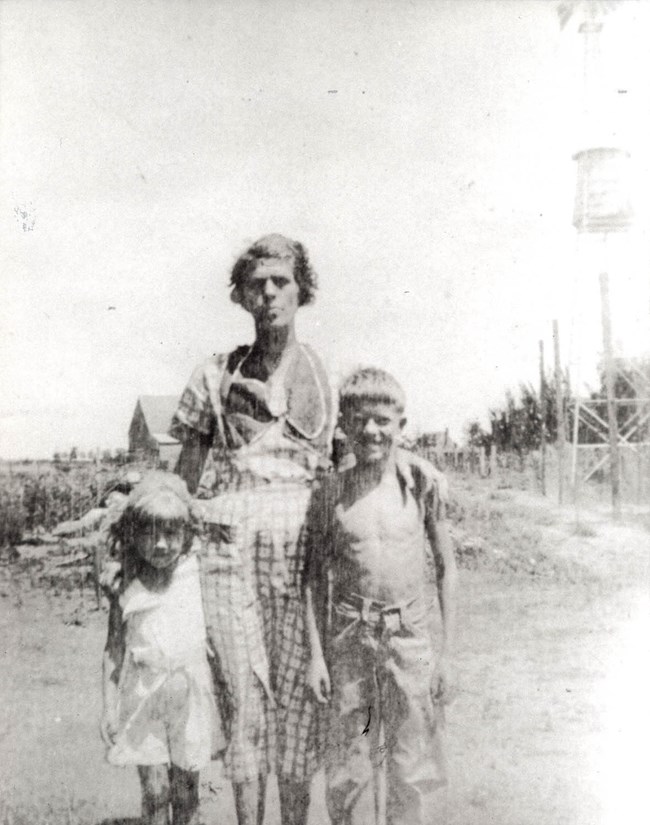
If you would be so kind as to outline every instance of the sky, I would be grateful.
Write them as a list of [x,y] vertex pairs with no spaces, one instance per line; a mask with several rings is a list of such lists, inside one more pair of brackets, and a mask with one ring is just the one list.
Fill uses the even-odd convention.
[[[250,319],[229,300],[228,273],[239,253],[258,236],[277,231],[303,241],[319,276],[318,300],[298,314],[298,333],[322,355],[334,382],[357,364],[374,364],[393,371],[406,388],[410,432],[447,429],[459,440],[469,419],[486,420],[487,411],[522,381],[537,382],[539,340],[544,340],[547,365],[552,363],[551,320],[559,318],[562,361],[578,385],[592,379],[600,351],[598,273],[605,266],[611,275],[614,336],[619,353],[647,355],[650,306],[648,31],[650,4],[629,0],[606,19],[601,39],[602,97],[607,115],[597,136],[583,124],[583,40],[575,19],[561,30],[555,4],[546,0],[367,0],[363,2],[276,0],[53,2],[6,0],[0,3],[0,458],[47,457],[57,450],[124,447],[138,394],[179,394],[194,367],[207,356],[253,340]],[[628,233],[607,239],[578,236],[572,225],[576,151],[598,144],[629,149],[636,222]]]

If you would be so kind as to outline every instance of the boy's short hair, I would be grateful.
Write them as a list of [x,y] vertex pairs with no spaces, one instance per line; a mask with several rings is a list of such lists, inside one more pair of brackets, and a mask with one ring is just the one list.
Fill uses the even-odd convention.
[[133,545],[137,535],[140,531],[151,528],[155,525],[167,525],[181,529],[186,528],[186,549],[188,549],[199,522],[196,507],[185,483],[179,476],[161,471],[152,471],[145,476],[133,490],[126,501],[124,510],[113,528],[114,537],[119,541],[124,551],[131,552],[138,549]]
[[349,408],[364,402],[390,404],[394,406],[399,413],[403,413],[405,408],[405,394],[403,388],[395,378],[385,370],[374,367],[366,367],[355,370],[343,382],[339,391],[339,406],[341,413],[345,413]]
[[317,286],[317,277],[310,263],[306,248],[299,242],[288,238],[280,234],[269,234],[255,241],[237,260],[231,272],[230,284],[231,288],[231,299],[236,303],[241,303],[243,287],[250,274],[254,271],[259,261],[265,259],[292,260],[294,277],[299,287],[298,301],[300,306],[311,303],[314,299]]

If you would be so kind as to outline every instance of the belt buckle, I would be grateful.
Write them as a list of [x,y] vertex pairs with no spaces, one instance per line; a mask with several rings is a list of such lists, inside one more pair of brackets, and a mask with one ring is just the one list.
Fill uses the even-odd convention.
[[399,608],[394,608],[381,613],[384,630],[390,633],[394,633],[399,631],[401,627],[401,612]]

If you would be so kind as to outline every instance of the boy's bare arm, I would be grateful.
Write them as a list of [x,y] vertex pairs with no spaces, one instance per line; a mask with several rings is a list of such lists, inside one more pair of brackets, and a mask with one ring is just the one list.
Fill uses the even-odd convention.
[[432,525],[428,531],[436,572],[438,597],[441,611],[443,630],[443,655],[451,653],[455,641],[456,621],[456,604],[457,570],[452,541],[446,520],[441,520]]
[[457,610],[457,569],[452,540],[444,513],[428,512],[426,522],[426,529],[432,552],[436,571],[436,582],[442,620],[442,630],[443,636],[436,676],[438,684],[434,686],[434,692],[440,701],[451,700],[450,679],[448,669],[448,664],[453,651],[455,641]]
[[117,712],[118,684],[125,653],[124,629],[121,610],[117,596],[112,596],[110,604],[109,613],[108,634],[103,656],[102,690],[103,694],[103,710],[101,724],[101,735],[107,745],[113,744],[117,728]]

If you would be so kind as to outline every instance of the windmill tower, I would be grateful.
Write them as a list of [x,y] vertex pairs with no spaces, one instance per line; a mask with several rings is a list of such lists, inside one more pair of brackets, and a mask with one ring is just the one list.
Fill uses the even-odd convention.
[[[630,155],[622,146],[614,145],[605,137],[611,130],[604,101],[600,38],[607,15],[620,5],[620,0],[575,0],[558,4],[561,27],[577,17],[579,24],[578,31],[583,38],[584,74],[583,148],[574,155],[577,166],[577,180],[573,222],[580,236],[598,237],[602,240],[594,264],[599,274],[602,333],[603,370],[606,398],[588,399],[576,397],[573,402],[572,485],[576,498],[580,475],[584,482],[608,464],[614,516],[619,517],[621,508],[621,457],[623,453],[643,448],[639,438],[650,416],[646,412],[645,401],[650,395],[649,381],[641,370],[635,373],[634,399],[616,397],[622,374],[618,369],[613,343],[607,251],[607,240],[611,235],[625,232],[632,225],[633,213],[630,198]],[[589,431],[596,443],[578,444],[580,429]],[[578,465],[578,453],[583,457],[591,454],[586,473]],[[605,444],[607,448],[604,458],[601,454]]]

